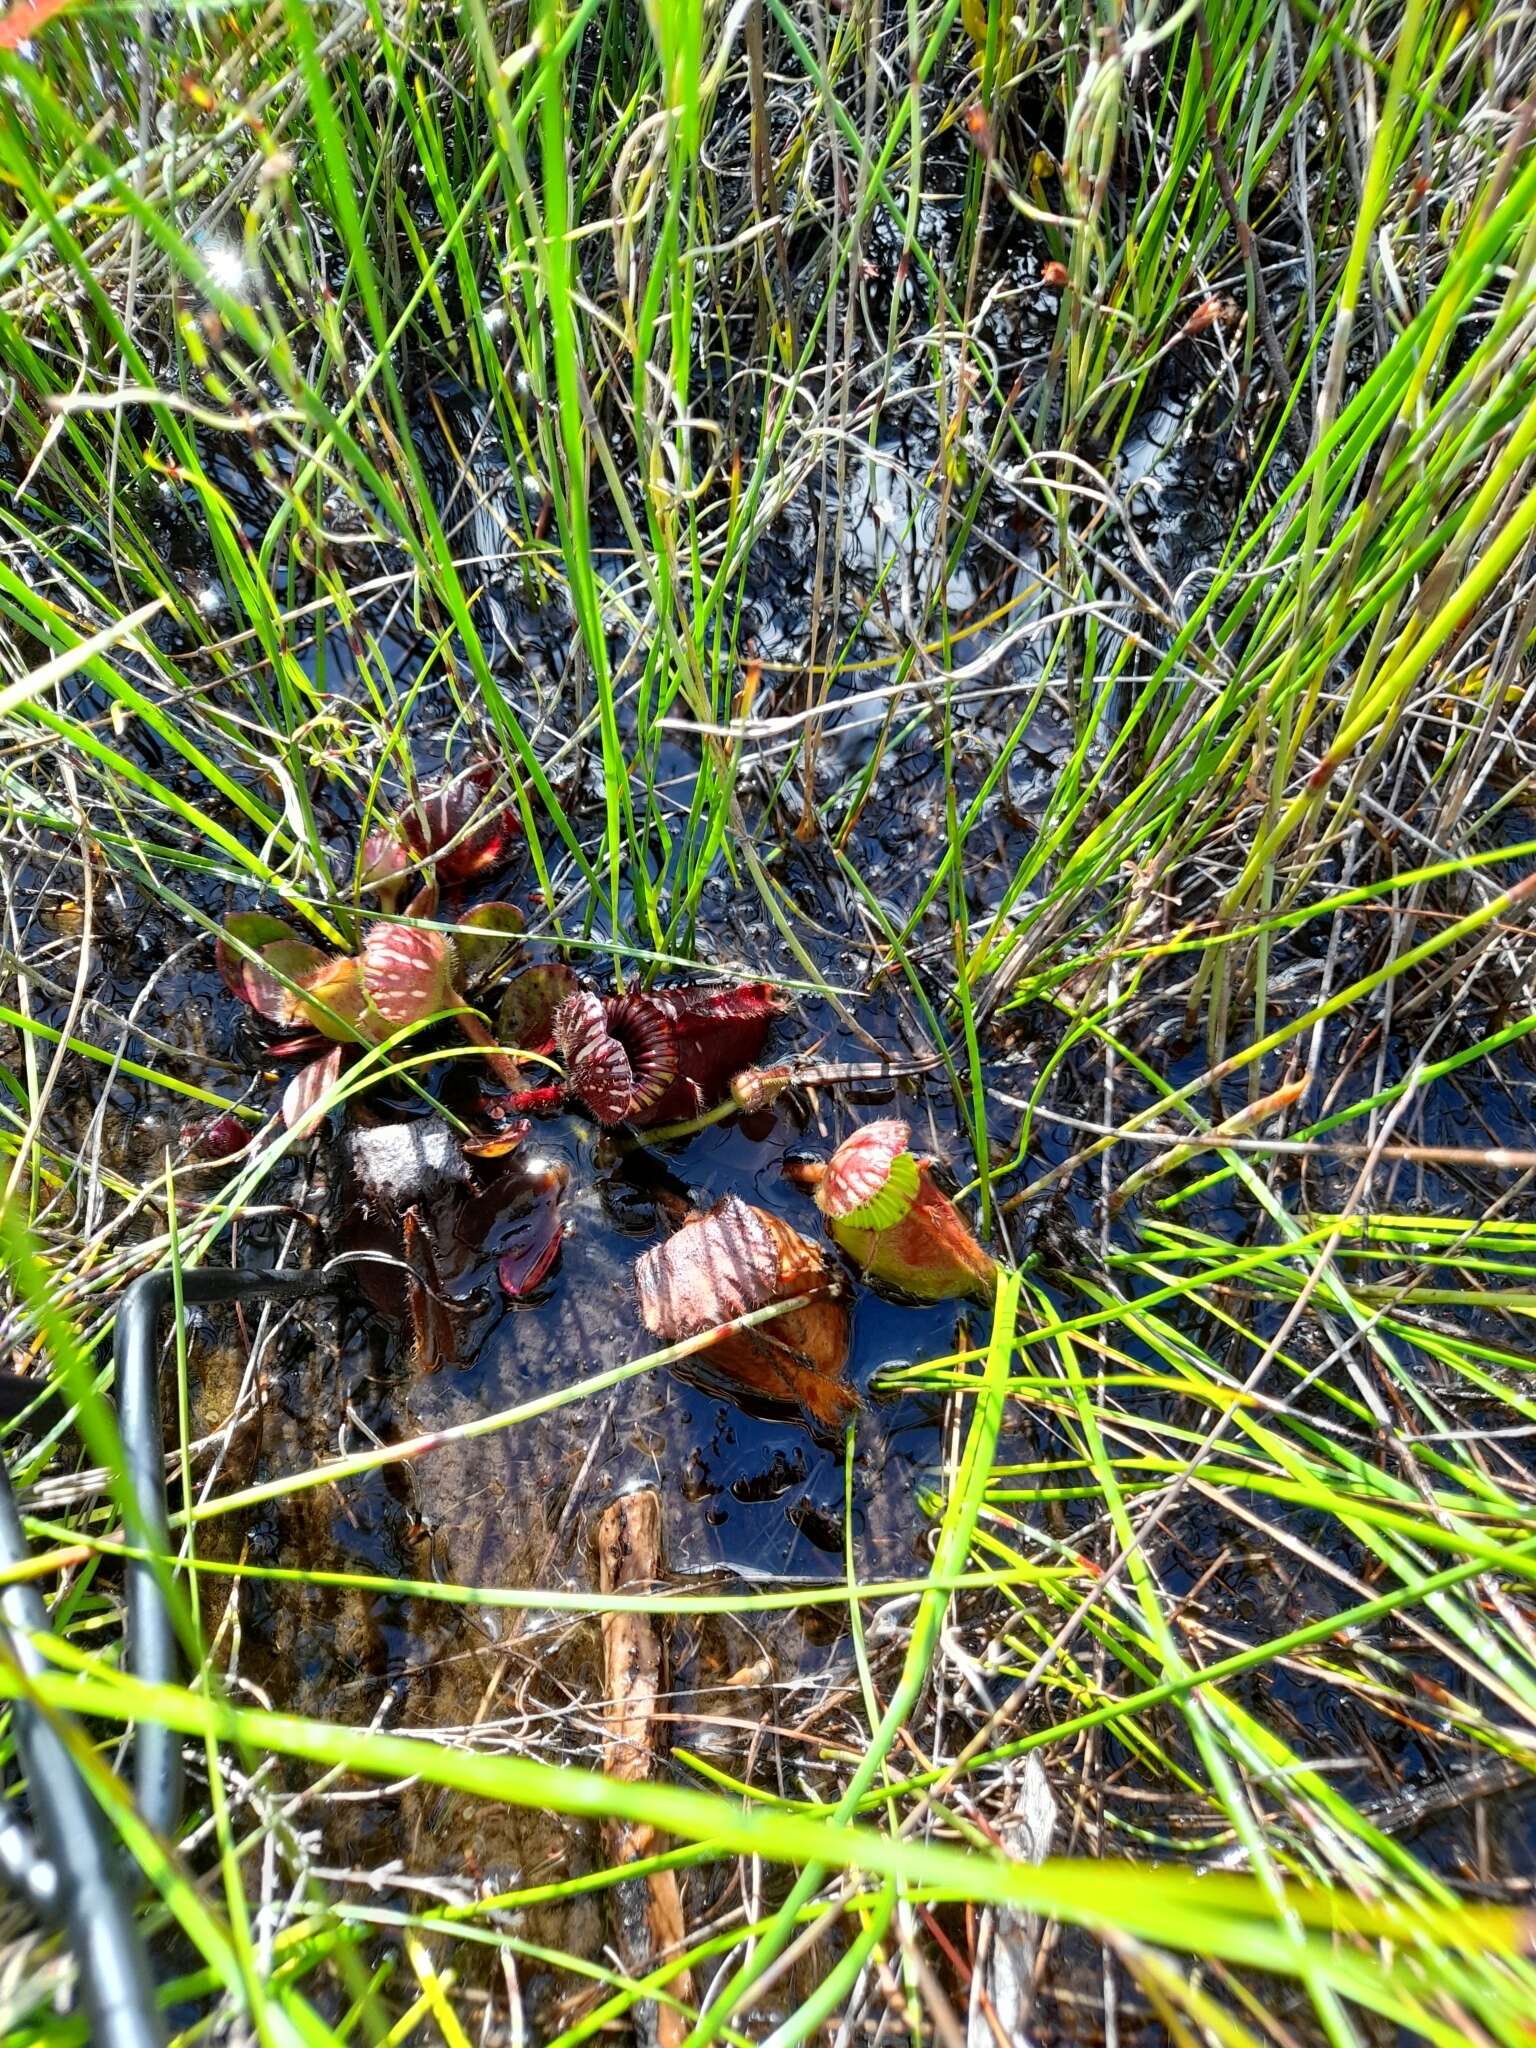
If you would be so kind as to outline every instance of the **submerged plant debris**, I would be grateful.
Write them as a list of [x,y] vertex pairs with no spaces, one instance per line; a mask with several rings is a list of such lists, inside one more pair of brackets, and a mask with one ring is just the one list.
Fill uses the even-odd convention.
[[[0,5],[0,1117],[4,1453],[58,1648],[29,1686],[71,1728],[112,1826],[121,1727],[157,1715],[183,1730],[188,1797],[174,1842],[122,1827],[148,1965],[176,2040],[764,2043],[1356,2048],[1528,2042],[1536,1731],[1533,1418],[1536,655],[1536,15],[1488,0],[1001,5],[1001,0],[586,0],[320,0],[266,11],[14,5]],[[172,1594],[187,1683],[147,1701],[123,1645],[133,1532],[112,1470],[112,1328],[130,1282],[173,1265],[325,1270],[335,1291],[295,1308],[190,1309],[161,1357]],[[88,2005],[68,1941],[22,1898],[0,1924],[5,2041],[78,2048]]]

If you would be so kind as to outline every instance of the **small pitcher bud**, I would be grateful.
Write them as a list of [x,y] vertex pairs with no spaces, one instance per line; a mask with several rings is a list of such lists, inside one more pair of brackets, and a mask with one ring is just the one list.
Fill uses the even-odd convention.
[[730,1094],[739,1109],[750,1114],[771,1106],[792,1084],[793,1076],[788,1064],[769,1067],[751,1067],[738,1072],[730,1083]]
[[381,827],[369,833],[363,844],[359,888],[364,901],[387,912],[397,911],[414,886],[419,855],[416,850],[407,843],[399,831]]

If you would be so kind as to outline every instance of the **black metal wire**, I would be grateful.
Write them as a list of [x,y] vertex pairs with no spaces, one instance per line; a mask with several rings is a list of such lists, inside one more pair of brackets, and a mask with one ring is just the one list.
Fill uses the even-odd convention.
[[[168,1551],[164,1440],[159,1391],[159,1329],[176,1296],[173,1275],[162,1271],[145,1276],[127,1290],[120,1306],[115,1329],[115,1363],[119,1421],[131,1488],[141,1526],[136,1540],[162,1558]],[[131,1674],[151,1684],[175,1684],[181,1672],[173,1618],[154,1565],[132,1560],[125,1570],[125,1663]],[[183,1791],[180,1737],[174,1731],[152,1724],[140,1726],[134,1736],[135,1791],[141,1816],[158,1834],[172,1838],[180,1823]],[[180,1274],[182,1303],[199,1306],[255,1299],[305,1300],[337,1291],[340,1281],[324,1271],[279,1272],[193,1269]]]
[[[0,1803],[0,1881],[43,1917],[63,1926],[75,1955],[94,2048],[157,2048],[165,2039],[149,1965],[133,1914],[141,1875],[132,1869],[70,1750],[70,1719],[20,1698],[12,1704],[16,1743],[26,1775],[35,1834],[7,1803]],[[176,1297],[172,1274],[158,1271],[129,1287],[120,1306],[114,1335],[119,1423],[137,1525],[128,1540],[163,1558],[169,1554],[164,1444],[159,1393],[159,1338],[162,1318]],[[134,1559],[125,1576],[125,1663],[134,1675],[156,1685],[177,1683],[181,1672],[175,1624],[156,1565]],[[158,1835],[173,1840],[180,1825],[183,1791],[180,1738],[164,1726],[143,1723],[132,1732],[135,1789],[140,1815]],[[341,1282],[326,1272],[196,1271],[179,1276],[182,1303],[200,1305],[255,1299],[304,1299],[336,1292]],[[0,1630],[7,1652],[24,1675],[36,1676],[50,1667],[37,1642],[50,1626],[42,1598],[33,1583],[21,1578],[0,1589]],[[18,1569],[29,1551],[7,1474],[0,1460],[0,1569]]]
[[[14,1818],[6,1830],[20,1850],[25,1897],[64,1926],[76,1958],[92,2043],[98,2048],[153,2048],[165,2038],[116,1838],[72,1755],[64,1733],[68,1717],[51,1717],[22,1697],[12,1707],[16,1743],[27,1778],[36,1839]],[[0,1590],[0,1620],[9,1654],[24,1675],[33,1679],[50,1668],[37,1643],[50,1626],[42,1598],[33,1583],[20,1579]],[[9,1480],[0,1465],[0,1564],[13,1568],[25,1562],[28,1550]]]

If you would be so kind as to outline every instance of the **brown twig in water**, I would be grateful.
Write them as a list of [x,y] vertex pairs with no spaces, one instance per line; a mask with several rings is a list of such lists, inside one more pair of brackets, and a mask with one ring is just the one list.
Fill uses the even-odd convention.
[[[663,1686],[662,1645],[651,1616],[626,1612],[602,1616],[605,1674],[604,1769],[610,1777],[633,1784],[651,1776],[655,1750],[657,1709]],[[659,1958],[682,1951],[687,1944],[677,1872],[669,1868],[618,1884],[612,1893],[615,1938],[625,1970],[635,1977],[651,1975]],[[662,1514],[659,1493],[650,1487],[620,1497],[605,1509],[597,1525],[596,1542],[600,1591],[607,1594],[654,1583],[660,1575]],[[653,1855],[666,1846],[653,1828],[616,1820],[604,1824],[605,1851],[614,1864],[630,1863]],[[636,2007],[637,2029],[658,2048],[678,2048],[689,2028],[679,2005],[650,2001]],[[683,1968],[665,1987],[681,2004],[693,2004],[692,1973]]]

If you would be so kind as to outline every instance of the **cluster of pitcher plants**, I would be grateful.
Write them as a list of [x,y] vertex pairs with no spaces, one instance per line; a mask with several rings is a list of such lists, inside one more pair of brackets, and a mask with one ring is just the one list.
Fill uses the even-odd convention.
[[[284,1090],[281,1115],[294,1132],[313,1128],[350,1054],[439,1026],[459,1033],[485,1062],[495,1087],[484,1099],[493,1134],[464,1143],[469,1158],[500,1157],[518,1146],[532,1114],[573,1106],[607,1128],[661,1129],[763,1100],[765,1077],[756,1065],[784,1001],[766,982],[593,992],[564,964],[527,965],[503,982],[492,1021],[482,1004],[516,961],[524,920],[515,904],[494,900],[461,909],[452,895],[503,864],[519,830],[514,810],[496,797],[494,770],[482,761],[423,792],[406,812],[367,837],[358,864],[359,903],[376,910],[352,953],[327,953],[262,911],[229,916],[217,947],[222,978],[272,1032],[267,1054],[306,1060]],[[818,1431],[837,1430],[857,1403],[843,1376],[850,1344],[850,1272],[899,1300],[992,1299],[998,1274],[898,1119],[880,1119],[854,1131],[826,1161],[796,1160],[790,1176],[811,1194],[842,1261],[779,1217],[729,1194],[640,1257],[635,1272],[644,1326],[665,1346],[698,1339],[696,1367],[747,1397],[801,1412]],[[546,1276],[560,1245],[557,1199],[541,1204],[538,1238],[501,1270],[507,1294],[524,1296]],[[406,1218],[407,1267],[430,1255]],[[428,922],[450,902],[452,933]]]

